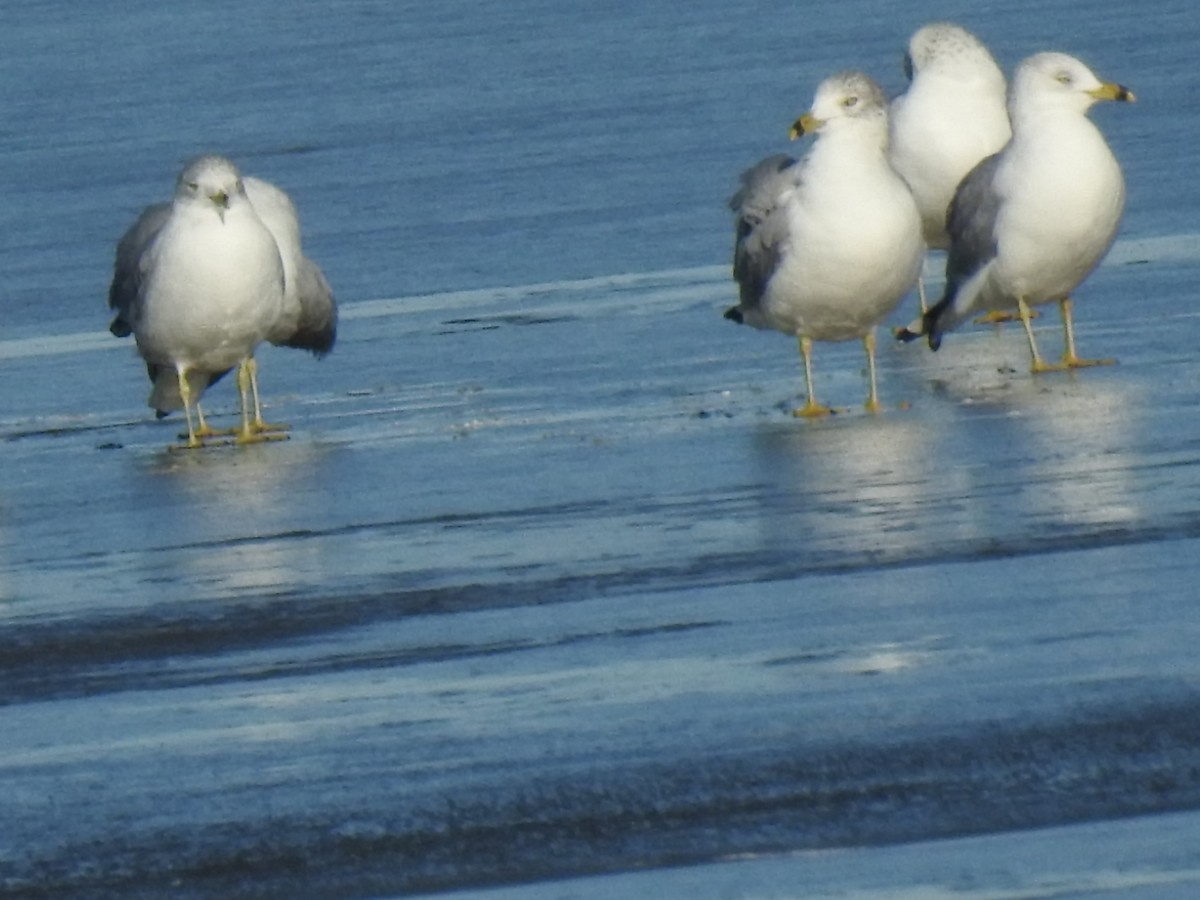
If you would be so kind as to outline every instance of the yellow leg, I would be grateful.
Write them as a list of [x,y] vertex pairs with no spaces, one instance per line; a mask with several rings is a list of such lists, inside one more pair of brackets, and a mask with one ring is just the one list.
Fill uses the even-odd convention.
[[876,352],[876,337],[873,329],[863,336],[863,344],[866,352],[869,389],[868,397],[864,406],[868,413],[878,413],[883,410],[878,398],[877,388],[875,352]]
[[289,425],[282,423],[266,423],[263,418],[257,376],[257,364],[254,358],[250,357],[246,362],[250,375],[250,383],[254,413],[254,427],[259,431],[285,431],[289,430]]
[[[257,380],[257,367],[253,357],[246,357],[239,366],[237,374],[237,381],[241,403],[241,416],[242,424],[237,436],[237,443],[242,444],[254,443],[272,440],[287,440],[285,432],[288,426],[267,424],[262,419]],[[253,405],[253,415],[250,414]]]
[[804,406],[792,412],[796,417],[814,418],[832,414],[832,409],[817,403],[814,398],[811,357],[812,349],[812,339],[805,337],[799,337],[799,346],[803,361],[806,381],[807,396]]
[[1076,352],[1073,328],[1073,305],[1071,300],[1068,296],[1060,301],[1060,309],[1064,332],[1064,352],[1062,358],[1062,365],[1066,368],[1079,368],[1084,367],[1115,364],[1116,359],[1081,359]]
[[196,411],[199,423],[195,433],[198,438],[205,439],[233,435],[237,433],[237,429],[216,429],[209,425],[204,415],[199,400],[193,404]]
[[[192,393],[185,366],[177,366],[177,376],[180,396],[183,402],[187,429],[187,443],[183,445],[171,445],[171,449],[195,449],[204,446],[202,438],[207,427],[199,408],[198,402],[193,402]],[[194,406],[199,417],[201,429],[199,433],[193,424],[192,411]]]
[[240,406],[241,425],[238,435],[239,442],[243,441],[253,433],[249,409],[249,391],[251,380],[251,375],[247,359],[243,360],[239,365],[237,372],[236,379],[239,394]]
[[1032,359],[1031,370],[1034,374],[1055,371],[1061,371],[1066,367],[1059,365],[1046,363],[1038,350],[1031,323],[1032,316],[1029,306],[1023,298],[1018,298],[1018,311],[1027,337]]
[[252,357],[245,361],[250,373],[250,384],[253,402],[254,416],[255,427],[259,430],[263,430],[267,427],[263,419],[257,376],[257,362]]

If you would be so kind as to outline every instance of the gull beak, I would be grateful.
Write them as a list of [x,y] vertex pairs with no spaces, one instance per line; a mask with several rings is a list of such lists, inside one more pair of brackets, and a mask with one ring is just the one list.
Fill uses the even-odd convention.
[[1103,83],[1100,87],[1088,92],[1090,95],[1099,100],[1110,100],[1124,102],[1136,102],[1136,95],[1130,90],[1122,85],[1111,83]]
[[791,140],[795,140],[804,135],[812,133],[818,130],[824,125],[824,120],[816,119],[810,112],[803,115],[793,123],[789,132],[789,136]]
[[219,191],[209,195],[209,198],[217,208],[218,214],[222,222],[224,221],[224,216],[229,207],[229,196],[227,192],[223,191]]

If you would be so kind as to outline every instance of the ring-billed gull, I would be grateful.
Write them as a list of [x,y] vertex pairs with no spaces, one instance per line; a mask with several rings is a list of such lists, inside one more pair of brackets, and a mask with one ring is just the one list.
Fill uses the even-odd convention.
[[[931,249],[947,250],[950,242],[946,227],[947,211],[959,182],[979,161],[1001,149],[1011,136],[1004,75],[983,42],[958,25],[937,21],[919,28],[911,37],[905,59],[905,71],[910,83],[906,91],[893,101],[889,114],[891,138],[888,156],[894,168],[909,185],[921,214],[924,239]],[[921,309],[926,310],[923,282],[919,282]]]
[[[213,367],[213,357],[187,363],[196,346],[183,353],[161,334],[164,328],[180,328],[174,343],[185,337],[196,345],[205,340],[200,332],[213,326],[200,326],[193,312],[185,325],[180,318],[191,303],[219,319],[221,298],[238,306],[242,313],[220,327],[239,322],[242,342],[253,332],[253,345],[264,339],[278,345],[309,350],[319,357],[331,350],[336,338],[337,307],[328,283],[318,267],[302,253],[298,218],[290,198],[282,190],[260,179],[239,177],[232,163],[220,157],[204,157],[190,164],[178,180],[175,202],[150,205],[119,241],[109,303],[118,312],[109,330],[121,337],[134,333],[154,386],[148,402],[160,417],[182,407],[188,416],[189,446],[198,446],[204,438],[216,434],[205,421],[198,401],[203,391],[237,365],[242,414],[239,442],[271,439],[281,426],[267,426],[262,419],[255,362],[252,353],[229,365],[222,364],[230,354],[213,349],[221,364]],[[185,402],[178,367],[181,363],[188,364],[187,393],[191,402]],[[158,328],[145,324],[147,304],[158,313]],[[271,285],[261,292],[251,282],[260,275]],[[239,261],[228,252],[228,246],[250,254]],[[275,249],[274,257],[263,239],[264,225]],[[178,207],[178,217],[170,233],[164,230]],[[192,427],[190,410],[195,408],[200,427]],[[163,311],[174,311],[176,323],[171,326]],[[224,181],[226,185],[207,192],[204,186]],[[163,240],[171,240],[164,260]],[[275,305],[277,282],[283,285]],[[188,265],[195,267],[193,275],[185,275]]]
[[[1075,350],[1070,295],[1097,266],[1113,242],[1124,204],[1124,181],[1119,165],[1098,129],[1085,114],[1099,100],[1134,101],[1134,94],[1121,85],[1101,82],[1081,61],[1062,53],[1041,53],[1024,60],[1015,72],[1009,99],[1013,136],[1003,150],[981,162],[960,184],[952,204],[948,224],[951,243],[947,265],[947,283],[944,298],[898,336],[907,341],[925,333],[931,348],[937,350],[944,333],[977,311],[1017,308],[1027,335],[1034,372],[1112,362],[1080,359]],[[1038,351],[1030,321],[1030,306],[1059,301],[1063,321],[1065,348],[1060,365],[1046,364]]]
[[910,191],[887,161],[887,103],[881,88],[864,73],[851,71],[825,79],[817,89],[811,110],[794,123],[792,137],[811,132],[818,136],[806,156],[798,162],[782,154],[766,158],[742,175],[742,186],[729,202],[737,220],[733,274],[739,286],[740,303],[725,312],[727,318],[759,328],[772,328],[798,337],[805,370],[807,400],[795,415],[818,416],[832,411],[815,400],[812,375],[812,341],[862,340],[867,354],[869,387],[866,409],[879,411],[875,372],[875,327],[891,312],[916,281],[924,254],[920,217]]
[[[198,447],[210,432],[198,404],[206,388],[236,366],[243,405],[239,442],[259,439],[250,422],[246,401],[250,373],[245,363],[281,316],[284,291],[284,268],[275,239],[251,206],[238,170],[227,158],[206,155],[187,165],[178,178],[173,202],[148,207],[119,242],[108,303],[118,313],[109,329],[119,336],[133,334],[154,385],[148,403],[161,415],[182,406],[187,420],[189,447]],[[192,421],[193,408],[199,421],[199,428]]]

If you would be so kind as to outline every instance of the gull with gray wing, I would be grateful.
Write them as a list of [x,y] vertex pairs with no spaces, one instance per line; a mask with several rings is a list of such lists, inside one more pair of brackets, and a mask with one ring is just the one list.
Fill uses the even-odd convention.
[[743,174],[741,187],[730,202],[736,221],[733,275],[739,286],[740,303],[725,312],[726,318],[758,328],[776,329],[797,338],[805,370],[807,397],[797,416],[821,416],[833,411],[816,401],[812,373],[812,343],[862,339],[867,358],[869,387],[866,408],[873,412],[880,409],[876,384],[875,329],[915,284],[925,251],[920,216],[909,189],[887,162],[887,103],[881,88],[864,73],[851,71],[828,78],[818,87],[811,110],[794,123],[792,137],[813,132],[817,137],[806,156],[798,161],[782,155],[768,157]]
[[108,305],[117,312],[109,329],[118,336],[134,335],[154,386],[148,402],[160,417],[182,407],[188,420],[188,447],[196,447],[215,434],[205,420],[199,401],[205,390],[237,366],[243,421],[236,435],[240,443],[278,438],[283,427],[263,423],[253,349],[261,341],[308,350],[321,357],[331,350],[336,338],[337,306],[323,272],[302,253],[298,216],[288,195],[267,181],[241,177],[231,161],[210,155],[188,165],[178,179],[174,201],[148,206],[118,242]]
[[[1016,308],[1026,331],[1034,373],[1113,362],[1079,358],[1075,347],[1071,295],[1095,268],[1114,242],[1126,192],[1121,169],[1098,128],[1085,115],[1092,105],[1100,100],[1134,101],[1133,93],[1121,85],[1101,82],[1085,64],[1064,53],[1040,53],[1023,61],[1014,75],[1009,105],[1014,137],[1000,152],[978,163],[957,189],[948,220],[949,246],[946,290],[942,300],[897,336],[906,341],[925,334],[931,348],[937,350],[945,333],[976,312]],[[1053,302],[1060,304],[1064,331],[1064,353],[1059,364],[1047,364],[1039,352],[1031,324],[1031,306]]]

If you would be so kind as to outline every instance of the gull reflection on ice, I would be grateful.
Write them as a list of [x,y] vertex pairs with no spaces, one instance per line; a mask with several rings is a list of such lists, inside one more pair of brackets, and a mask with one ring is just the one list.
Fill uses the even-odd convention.
[[1049,526],[1100,526],[1127,525],[1141,520],[1144,514],[1136,474],[1141,459],[1137,449],[1141,403],[1136,381],[1110,382],[1088,381],[1085,374],[1036,395],[1009,419],[1015,432],[1014,439],[1024,450],[1025,467],[1023,480],[1031,513],[1046,521]]
[[926,485],[930,476],[930,432],[918,419],[902,412],[880,416],[858,416],[818,423],[789,422],[762,427],[753,442],[757,476],[762,486],[763,543],[773,556],[818,567],[841,562],[885,562],[909,555],[924,539],[920,525],[925,516]]
[[1007,388],[970,396],[926,398],[919,409],[820,423],[784,423],[763,427],[754,438],[755,475],[760,483],[763,549],[780,561],[818,568],[889,564],[1031,550],[1047,539],[1069,538],[1087,541],[1100,530],[1139,523],[1148,512],[1139,494],[1139,403],[1137,381],[1088,380],[1085,375],[1035,381],[1023,375]]
[[154,536],[144,565],[158,580],[187,586],[190,595],[231,598],[279,591],[320,580],[326,565],[319,540],[312,539],[311,530],[327,503],[320,471],[329,464],[330,449],[298,442],[289,445],[242,448],[232,451],[160,455],[144,478],[147,501],[157,512],[145,526]]

